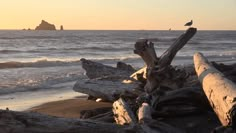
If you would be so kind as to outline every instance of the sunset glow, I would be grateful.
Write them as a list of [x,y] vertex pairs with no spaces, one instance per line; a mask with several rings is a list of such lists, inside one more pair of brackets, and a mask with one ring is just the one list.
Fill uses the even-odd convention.
[[160,0],[1,0],[0,5],[0,29],[18,29],[29,28],[34,29],[41,21],[43,19],[51,23],[55,24],[58,30],[60,25],[63,25],[65,29],[83,29],[96,30],[100,29],[105,30],[166,30],[170,28],[177,30],[187,29],[183,25],[192,19],[193,21],[193,26],[201,30],[236,30],[236,0]]

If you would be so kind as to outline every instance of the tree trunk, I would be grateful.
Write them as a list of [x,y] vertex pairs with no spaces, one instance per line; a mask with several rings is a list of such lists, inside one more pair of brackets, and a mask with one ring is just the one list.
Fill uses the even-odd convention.
[[126,83],[121,81],[123,80],[117,80],[115,76],[114,82],[113,80],[112,82],[112,77],[106,77],[109,79],[105,79],[103,78],[99,79],[81,80],[77,81],[73,88],[74,91],[87,94],[91,96],[96,98],[100,98],[105,101],[110,101],[112,102],[118,99],[121,94],[123,94],[128,93],[133,91],[133,89],[138,87],[138,85],[136,82]]
[[170,65],[173,59],[179,50],[193,37],[197,30],[196,28],[190,28],[185,32],[187,33],[182,34],[169,48],[164,52],[160,58],[157,58],[154,47],[152,42],[150,42],[147,40],[140,40],[135,44],[135,48],[134,53],[140,55],[142,59],[143,59],[147,66],[147,81],[145,86],[145,90],[147,93],[151,93],[157,88],[161,86],[165,86],[174,89],[179,88],[183,86],[184,85],[179,83],[183,82],[188,77],[182,72],[179,73],[173,69]]
[[6,111],[0,110],[0,132],[3,133],[60,133],[80,133],[78,132],[85,133],[111,133],[124,132],[126,127],[128,126],[121,126],[114,124],[105,123],[88,120],[73,119],[65,118],[61,118],[34,113],[26,112],[28,113],[20,112]]
[[97,78],[105,76],[123,76],[130,77],[128,76],[134,72],[136,71],[129,66],[130,65],[125,65],[124,63],[118,62],[117,67],[117,68],[101,64],[102,63],[95,62],[82,58],[81,60],[82,66],[86,71],[86,75],[91,79]]
[[196,72],[201,83],[202,83],[203,89],[213,109],[224,126],[233,125],[235,126],[236,116],[236,85],[231,81],[225,78],[225,76],[220,72],[213,67],[201,53],[196,53],[194,56],[194,63]]
[[171,64],[172,61],[179,50],[194,36],[197,31],[197,29],[195,28],[190,28],[185,32],[187,33],[182,34],[166,51],[162,54],[158,62],[158,64],[160,68],[160,70]]
[[158,57],[157,59],[156,53],[154,48],[154,44],[145,39],[140,39],[142,40],[138,40],[135,45],[135,48],[134,53],[140,55],[144,61],[146,63],[147,67],[155,67],[155,66],[158,61]]

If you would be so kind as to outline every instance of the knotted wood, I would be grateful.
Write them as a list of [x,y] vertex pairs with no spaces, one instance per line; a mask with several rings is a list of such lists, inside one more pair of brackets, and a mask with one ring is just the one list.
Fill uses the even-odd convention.
[[[174,89],[182,87],[182,84],[178,84],[181,82],[175,80],[178,79],[183,80],[187,78],[186,74],[181,75],[181,74],[177,72],[173,74],[172,68],[170,65],[175,56],[180,49],[194,36],[198,29],[194,28],[189,28],[186,32],[181,35],[159,58],[156,55],[156,54],[153,43],[145,39],[141,40],[138,40],[135,45],[135,48],[134,53],[140,55],[142,59],[143,59],[147,66],[147,81],[145,87],[145,91],[148,93],[152,93],[153,91],[154,90],[162,85]],[[170,79],[172,80],[167,80]]]

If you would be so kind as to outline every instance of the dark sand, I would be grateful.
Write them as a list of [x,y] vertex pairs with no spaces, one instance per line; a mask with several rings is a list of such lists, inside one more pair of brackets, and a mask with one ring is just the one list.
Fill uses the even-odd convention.
[[31,108],[29,111],[37,112],[39,113],[46,114],[54,116],[64,117],[69,118],[79,118],[80,116],[80,111],[85,110],[92,110],[97,108],[106,107],[111,107],[112,105],[112,103],[98,102],[93,101],[84,99],[85,98],[75,98],[77,99],[72,99],[59,101],[47,103],[36,107]]

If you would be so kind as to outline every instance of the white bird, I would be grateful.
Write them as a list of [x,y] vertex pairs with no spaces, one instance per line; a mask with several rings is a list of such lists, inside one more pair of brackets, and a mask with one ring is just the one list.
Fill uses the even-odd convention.
[[189,23],[188,21],[184,26],[191,26],[193,23],[192,19]]

